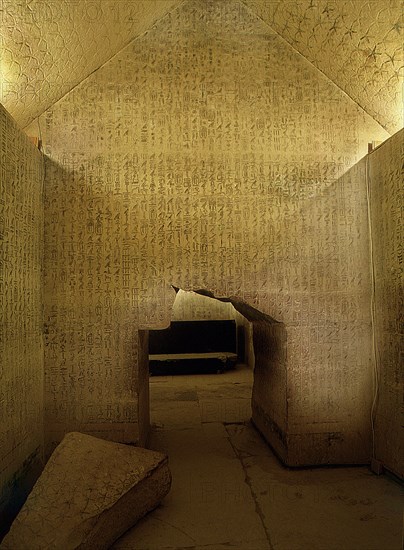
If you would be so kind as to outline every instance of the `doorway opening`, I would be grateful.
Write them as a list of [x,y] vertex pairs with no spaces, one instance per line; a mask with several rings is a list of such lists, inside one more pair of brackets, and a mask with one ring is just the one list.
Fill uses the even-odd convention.
[[251,418],[251,403],[254,369],[253,323],[235,308],[231,300],[227,298],[216,298],[207,291],[185,291],[175,287],[176,297],[173,306],[170,327],[166,329],[149,331],[150,407],[151,424],[154,429],[173,429],[180,426],[200,428],[206,423],[235,423],[248,422]]
[[150,376],[149,367],[149,338],[151,330],[139,330],[138,383],[138,413],[139,441],[145,446],[150,440],[149,435],[155,431],[196,426],[200,428],[210,423],[247,423],[251,421],[283,462],[288,465],[288,427],[287,370],[287,337],[285,325],[235,297],[218,298],[208,290],[185,291],[175,287],[176,297],[173,305],[171,323],[231,323],[235,329],[236,346],[227,352],[235,355],[236,361],[228,363],[225,353],[224,368],[207,369],[208,364],[205,360],[192,372],[186,372],[177,365],[168,365],[168,371]]
[[252,369],[254,364],[252,336],[252,323],[236,310],[230,301],[216,299],[199,292],[187,291],[176,289],[176,297],[173,306],[170,326],[166,330],[149,330],[149,366],[151,375],[204,374],[215,372],[220,373],[236,368],[238,364],[245,364]]

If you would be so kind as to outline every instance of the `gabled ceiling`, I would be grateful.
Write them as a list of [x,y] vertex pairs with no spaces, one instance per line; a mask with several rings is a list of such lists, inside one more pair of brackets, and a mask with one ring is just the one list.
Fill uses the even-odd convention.
[[[1,46],[0,69],[1,78],[0,101],[23,128],[95,70],[116,54],[127,44],[148,29],[158,20],[180,4],[184,0],[2,0]],[[352,98],[370,115],[392,134],[403,126],[403,33],[401,0],[243,0],[244,4]],[[230,0],[199,0],[217,2]]]

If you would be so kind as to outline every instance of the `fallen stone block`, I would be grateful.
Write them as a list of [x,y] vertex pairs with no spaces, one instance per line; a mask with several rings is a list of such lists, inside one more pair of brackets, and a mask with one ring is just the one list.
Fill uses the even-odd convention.
[[155,508],[168,492],[172,483],[166,455],[141,448],[115,443],[79,433],[72,432],[67,435],[53,453],[27,500],[0,546],[1,550],[106,550],[126,531],[148,512]]

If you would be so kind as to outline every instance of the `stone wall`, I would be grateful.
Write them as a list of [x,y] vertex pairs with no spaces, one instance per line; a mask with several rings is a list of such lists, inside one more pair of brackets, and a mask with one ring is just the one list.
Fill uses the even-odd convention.
[[325,189],[302,201],[295,222],[290,230],[292,238],[296,238],[299,260],[296,264],[298,285],[306,285],[310,293],[295,294],[294,318],[287,327],[288,386],[288,435],[289,451],[295,465],[303,463],[309,464],[317,460],[322,463],[336,462],[341,463],[368,462],[370,455],[370,411],[372,396],[372,352],[370,301],[370,267],[366,182],[366,158],[364,158]]
[[404,229],[402,212],[404,197],[403,175],[402,171],[404,156],[404,131],[403,129],[369,155],[369,185],[370,189],[373,251],[375,286],[375,333],[377,377],[377,396],[374,409],[375,443],[374,456],[388,468],[402,478],[404,478],[403,399],[403,353],[402,349],[403,335],[403,255]]
[[42,462],[43,448],[43,382],[42,269],[43,247],[43,157],[0,104],[0,230],[1,236],[0,259],[0,298],[1,302],[0,345],[1,349],[0,380],[0,538],[9,521],[18,510],[28,491]]
[[[362,299],[369,288],[363,271],[367,225],[363,216],[357,217],[349,178],[342,186],[342,176],[366,154],[368,142],[386,139],[387,133],[331,82],[238,1],[188,1],[179,7],[70,92],[39,119],[49,160],[46,185],[45,272],[47,338],[46,367],[46,417],[54,442],[74,428],[116,439],[119,426],[121,441],[136,441],[140,396],[135,330],[168,326],[175,294],[171,285],[184,289],[208,289],[220,298],[233,296],[284,323],[287,339],[288,430],[301,440],[298,454],[300,462],[362,461],[363,453],[356,453],[368,431],[369,388],[362,378],[372,356],[367,341],[371,319],[364,317]],[[329,447],[329,452],[313,455],[310,438]],[[352,237],[359,251],[345,262]],[[350,395],[352,418],[340,412]],[[282,417],[284,410],[271,413]]]

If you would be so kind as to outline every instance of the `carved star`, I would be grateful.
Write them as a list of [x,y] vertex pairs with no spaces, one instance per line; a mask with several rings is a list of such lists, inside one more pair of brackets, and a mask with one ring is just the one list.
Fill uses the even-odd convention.
[[403,29],[403,24],[399,21],[398,21],[392,26],[392,30],[394,30],[400,34],[402,29]]
[[322,12],[322,14],[327,14],[328,17],[333,10],[334,12],[334,8],[332,8],[328,5],[326,5]]
[[339,30],[342,27],[338,25],[338,20],[335,20],[332,26],[329,30],[329,32],[335,32]]
[[374,62],[375,61],[377,60],[377,56],[379,56],[383,53],[376,51],[376,47],[375,45],[368,56],[369,58],[373,58]]
[[397,51],[396,51],[391,55],[387,53],[384,53],[384,54],[388,59],[382,64],[384,65],[388,63],[390,63],[394,66],[396,62],[396,59]]
[[345,35],[349,34],[350,38],[352,38],[354,34],[357,34],[357,31],[353,29],[353,24],[345,33]]

